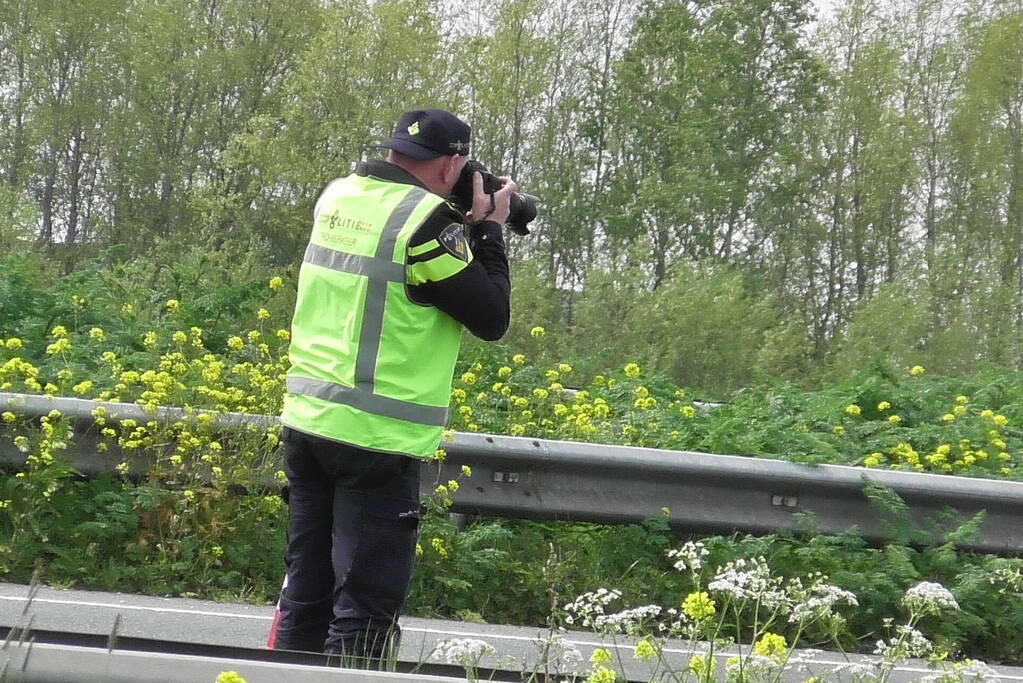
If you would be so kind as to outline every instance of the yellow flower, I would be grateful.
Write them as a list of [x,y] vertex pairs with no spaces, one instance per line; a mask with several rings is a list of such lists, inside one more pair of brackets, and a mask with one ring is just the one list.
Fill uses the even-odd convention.
[[285,329],[280,329],[276,331],[276,335],[280,340],[284,341],[288,341],[290,338],[290,332]]
[[279,290],[283,284],[283,279],[279,276],[275,276],[270,279],[269,284],[269,288],[274,291]]
[[649,640],[643,639],[637,643],[634,649],[634,658],[640,660],[646,660],[651,659],[657,656],[657,651],[654,645]]
[[911,375],[916,376],[922,375],[926,371],[921,365],[916,365],[911,368],[910,373]]
[[947,423],[955,420],[955,415],[951,413],[947,413],[943,415],[942,414],[941,420]]
[[182,344],[188,341],[188,336],[184,332],[179,330],[172,334],[172,341],[178,344]]
[[217,677],[215,683],[246,683],[245,679],[241,675],[234,671],[226,671],[220,673]]
[[1008,422],[1007,418],[1003,415],[997,413],[992,419],[994,424],[997,426],[1002,427],[1007,426]]
[[231,350],[239,351],[244,348],[245,343],[240,337],[236,336],[231,336],[227,341],[227,345]]
[[604,667],[597,667],[586,679],[586,683],[616,683],[617,679],[617,674],[611,669]]
[[13,423],[16,419],[16,417],[13,413],[9,411],[5,411],[1,416],[4,423],[9,424]]
[[72,387],[72,391],[78,394],[84,394],[92,388],[93,384],[90,380],[86,380]]
[[51,332],[51,336],[56,339],[60,339],[66,337],[68,333],[66,329],[63,325],[58,325],[53,328]]
[[90,339],[101,342],[105,340],[105,334],[101,327],[94,327],[89,330],[89,335]]
[[445,547],[442,539],[438,537],[434,537],[431,541],[431,545],[435,552],[442,557],[447,557],[448,553],[447,549]]
[[695,416],[695,408],[691,405],[686,405],[681,407],[681,414],[683,418],[688,419],[693,419]]
[[472,372],[467,370],[461,377],[461,381],[465,384],[470,386],[476,383],[478,377]]
[[549,392],[545,389],[541,388],[536,388],[532,392],[535,398],[541,400],[545,399],[549,396]]
[[512,370],[509,366],[501,366],[498,371],[498,377],[502,379],[507,378],[511,374]]
[[545,328],[539,326],[535,326],[530,331],[530,335],[535,338],[539,338],[545,335]]
[[512,358],[513,363],[521,365],[525,362],[525,355],[521,354],[515,354]]
[[892,405],[887,401],[882,401],[877,404],[877,409],[879,412],[883,412],[889,409]]
[[843,426],[839,425],[834,427],[832,431],[836,435],[840,436],[845,434],[845,430]]
[[596,375],[593,380],[593,386],[604,386],[606,382],[606,378],[602,375]]
[[591,655],[589,662],[595,666],[606,666],[612,663],[613,661],[611,654],[606,648],[596,648]]
[[965,405],[956,405],[953,409],[953,414],[958,417],[966,413],[967,409]]
[[560,377],[560,373],[556,370],[548,370],[545,374],[545,378],[548,382],[552,382],[557,381]]
[[950,446],[947,444],[941,444],[935,449],[938,454],[944,455],[948,455],[951,450]]
[[901,422],[901,417],[898,415],[892,415],[888,417],[888,422],[892,424],[897,424]]
[[955,400],[957,404],[964,405],[968,403],[969,401],[968,397],[964,395],[959,395],[957,396],[956,396]]
[[175,299],[169,299],[165,304],[166,309],[171,312],[176,312],[179,308],[179,301]]
[[854,416],[859,416],[861,413],[861,409],[858,405],[854,404],[850,404],[845,407],[845,413]]
[[461,473],[466,477],[470,477],[472,476],[472,472],[471,468],[467,465],[462,465],[461,468]]
[[433,458],[435,461],[442,462],[446,459],[446,450],[442,449],[435,450]]
[[7,349],[12,350],[17,350],[22,348],[23,344],[22,340],[18,338],[11,338],[6,341],[5,345]]
[[417,557],[422,556],[423,554],[423,549],[421,544],[417,542],[416,546],[415,551]]
[[754,644],[754,651],[758,654],[762,656],[778,659],[782,659],[786,654],[788,647],[784,636],[777,634],[766,632],[761,639]]
[[712,679],[717,666],[717,663],[713,656],[697,654],[692,656],[688,661],[687,666],[687,671],[695,675],[698,680]]
[[698,621],[714,615],[716,612],[715,602],[709,597],[708,593],[700,591],[691,593],[683,600],[682,609],[685,614],[691,618]]
[[634,363],[628,363],[624,368],[625,375],[630,378],[634,379],[639,377],[641,372],[639,366]]
[[566,363],[562,363],[558,365],[558,371],[563,374],[567,374],[572,372],[572,367]]
[[45,351],[48,355],[53,355],[69,350],[71,345],[69,341],[65,336],[57,339],[54,343],[48,345]]
[[270,318],[270,314],[268,310],[264,308],[260,308],[257,312],[257,318],[260,320],[266,320]]

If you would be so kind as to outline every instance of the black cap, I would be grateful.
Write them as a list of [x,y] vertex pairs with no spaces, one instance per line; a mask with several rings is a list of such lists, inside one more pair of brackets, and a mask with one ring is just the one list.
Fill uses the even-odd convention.
[[470,137],[470,127],[457,117],[447,111],[436,109],[408,111],[401,116],[390,139],[380,143],[379,147],[388,148],[415,159],[424,160],[457,154],[464,156],[469,155]]

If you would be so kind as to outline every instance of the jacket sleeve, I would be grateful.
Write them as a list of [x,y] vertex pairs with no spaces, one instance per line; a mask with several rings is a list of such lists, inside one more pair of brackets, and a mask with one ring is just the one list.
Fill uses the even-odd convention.
[[434,306],[453,317],[474,335],[489,342],[500,339],[507,331],[510,315],[510,285],[509,270],[501,226],[491,221],[486,221],[471,227],[464,226],[461,214],[445,203],[437,208],[410,239],[406,261],[409,275],[407,288],[410,298],[417,303]]

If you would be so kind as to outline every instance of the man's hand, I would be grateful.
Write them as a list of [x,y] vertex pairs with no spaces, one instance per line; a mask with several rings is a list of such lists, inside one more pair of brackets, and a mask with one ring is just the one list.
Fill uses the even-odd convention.
[[493,221],[503,225],[508,218],[510,207],[510,196],[517,191],[517,185],[509,178],[503,177],[497,179],[502,183],[502,187],[492,195],[484,192],[482,177],[479,172],[473,172],[473,203],[469,218],[471,225],[486,220]]

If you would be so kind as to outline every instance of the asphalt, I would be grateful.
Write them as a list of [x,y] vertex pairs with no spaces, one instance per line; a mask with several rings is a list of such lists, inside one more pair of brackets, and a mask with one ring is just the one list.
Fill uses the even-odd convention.
[[[39,631],[105,636],[114,648],[118,639],[138,638],[161,643],[163,652],[181,651],[186,644],[253,650],[264,649],[274,610],[272,606],[220,603],[202,600],[37,587],[34,593],[27,585],[0,583],[0,627],[26,627]],[[481,660],[481,666],[507,672],[537,670],[541,644],[548,641],[550,632],[539,628],[402,617],[403,639],[398,659],[402,662],[445,662],[435,649],[444,640],[473,638],[485,642],[495,649]],[[575,646],[583,658],[577,669],[584,671],[595,647],[611,648],[616,660],[622,664],[630,681],[647,681],[660,679],[649,663],[633,659],[633,638],[604,639],[592,633],[569,631],[559,633],[566,646]],[[843,667],[870,667],[877,658],[832,652],[809,651],[800,653],[806,661],[805,668],[785,673],[784,681],[804,681],[813,674],[824,673],[829,681],[853,681],[851,668],[836,675],[833,670]],[[902,682],[919,681],[936,673],[924,663],[911,661],[899,667],[889,680]],[[664,659],[680,670],[694,652],[685,641],[668,641],[663,647]],[[1023,668],[995,666],[999,681],[1023,681]],[[722,651],[718,671],[723,671],[724,660],[735,652]],[[557,673],[568,674],[571,667],[562,667]]]

